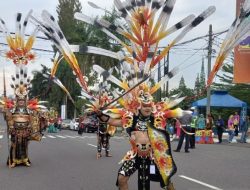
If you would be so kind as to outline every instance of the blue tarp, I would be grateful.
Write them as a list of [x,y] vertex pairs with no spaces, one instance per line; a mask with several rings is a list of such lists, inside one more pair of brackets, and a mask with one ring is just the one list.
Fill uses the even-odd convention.
[[[212,95],[211,96],[211,104],[210,102],[211,107],[224,107],[239,108],[246,107],[247,105],[247,103],[240,100],[230,95],[229,95],[227,91],[214,91]],[[206,107],[207,105],[207,98],[203,98],[205,99],[202,99],[192,103],[192,106],[199,107]]]

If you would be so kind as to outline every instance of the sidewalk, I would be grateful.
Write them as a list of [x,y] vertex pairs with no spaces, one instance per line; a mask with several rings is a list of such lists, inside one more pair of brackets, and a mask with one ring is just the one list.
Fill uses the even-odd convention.
[[[231,144],[234,143],[234,144],[236,143],[241,144],[245,144],[246,147],[246,144],[248,144],[250,148],[250,134],[248,131],[248,134],[247,143],[241,143],[240,142],[241,137],[241,133],[238,134],[238,136],[234,136],[233,140],[232,140]],[[226,143],[227,142],[228,144],[228,133],[226,132],[224,132],[222,137],[222,141]],[[215,143],[219,142],[217,135],[214,135],[213,133],[213,138]]]
[[[237,137],[235,136],[230,144],[228,141],[228,133],[226,132],[224,132],[222,137],[222,141],[221,145],[227,145],[234,146],[243,147],[250,148],[250,132],[248,132],[248,134],[247,143],[240,143],[241,135],[241,133],[239,133]],[[217,135],[216,134],[215,136],[213,132],[213,138],[215,144],[219,142],[218,139]],[[177,137],[173,138],[175,139],[171,139],[171,141],[177,141],[180,139]],[[185,143],[185,138],[184,141]]]

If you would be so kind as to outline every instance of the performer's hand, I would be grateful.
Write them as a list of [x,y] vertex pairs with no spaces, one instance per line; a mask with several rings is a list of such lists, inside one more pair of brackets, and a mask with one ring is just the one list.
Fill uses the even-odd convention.
[[104,115],[101,110],[98,110],[94,112],[98,117],[102,117],[100,116]]
[[189,110],[183,110],[183,115],[192,115],[193,112]]
[[108,121],[110,117],[110,116],[107,115],[102,112],[103,111],[98,110],[98,112],[96,112],[98,118],[99,118],[101,122],[108,122]]

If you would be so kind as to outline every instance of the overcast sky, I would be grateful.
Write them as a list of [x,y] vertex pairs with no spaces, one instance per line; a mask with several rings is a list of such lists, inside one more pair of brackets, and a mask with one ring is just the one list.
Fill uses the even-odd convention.
[[[172,14],[170,20],[169,27],[189,14],[193,14],[197,15],[211,5],[216,5],[216,12],[200,25],[188,34],[182,41],[184,41],[208,34],[209,24],[212,24],[214,33],[228,29],[235,17],[236,0],[177,0]],[[170,88],[178,87],[179,81],[181,76],[184,76],[187,86],[193,89],[194,85],[194,81],[201,68],[201,59],[207,55],[207,51],[205,49],[207,46],[207,39],[199,40],[194,43],[187,44],[189,45],[173,48],[170,52],[170,69],[177,65],[180,65],[181,69],[180,73],[170,81]],[[58,0],[9,0],[7,1],[1,1],[0,16],[7,24],[10,31],[14,31],[15,25],[15,13],[20,12],[26,15],[30,9],[33,9],[33,16],[39,17],[43,9],[48,10],[52,15],[57,16],[56,12],[56,8],[58,4]],[[37,61],[30,66],[30,70],[39,69],[41,64],[50,65],[50,59],[53,53],[43,52],[37,52],[38,56]],[[82,7],[82,12],[89,16],[94,16],[103,14],[103,11],[94,9],[88,5],[87,0],[80,0]],[[113,0],[93,0],[91,1],[107,10],[111,10],[113,5]],[[10,62],[6,62],[5,58],[0,58],[0,68],[5,67],[8,76],[13,73],[14,65]],[[35,46],[35,47],[50,50],[51,43],[48,41],[37,40]],[[0,95],[2,92],[2,68],[0,71]],[[6,43],[2,33],[0,33],[0,43]],[[166,46],[171,36],[169,38],[161,43],[161,46]],[[0,45],[1,52],[7,48],[5,46]],[[222,40],[224,36],[222,35],[217,39],[218,41]],[[205,70],[206,68],[207,61],[205,58]]]

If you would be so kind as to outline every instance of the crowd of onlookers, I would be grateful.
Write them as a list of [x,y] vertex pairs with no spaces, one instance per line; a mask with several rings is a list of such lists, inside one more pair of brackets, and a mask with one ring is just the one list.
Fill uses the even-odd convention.
[[240,143],[246,143],[248,132],[249,127],[250,123],[249,120],[249,116],[246,116],[240,120],[240,116],[239,116],[238,112],[233,113],[235,114],[230,115],[226,123],[224,121],[219,114],[214,123],[215,129],[215,133],[217,133],[219,142],[220,144],[222,141],[222,136],[223,132],[227,132],[228,134],[228,142],[231,143],[235,137],[239,136],[239,132],[240,134],[241,132]]
[[[213,133],[214,134],[218,136],[218,143],[222,143],[223,132],[224,133],[228,133],[228,142],[230,143],[235,140],[233,139],[238,136],[239,136],[239,132],[241,135],[239,143],[246,143],[247,141],[247,137],[250,124],[249,117],[250,116],[244,116],[246,117],[240,119],[238,112],[233,113],[235,114],[230,115],[227,121],[223,120],[221,116],[221,115],[214,116],[210,114],[209,114],[205,118],[204,114],[198,114],[194,113],[191,119],[190,124],[185,123],[185,125],[182,123],[177,119],[170,119],[167,121],[167,125],[166,129],[170,134],[170,136],[176,135],[177,137],[181,137],[182,130],[184,130],[187,135],[188,133],[190,143],[189,148],[192,148],[194,139],[195,137],[194,133],[200,133],[197,131],[212,131]],[[185,127],[188,126],[187,130],[186,131]]]

